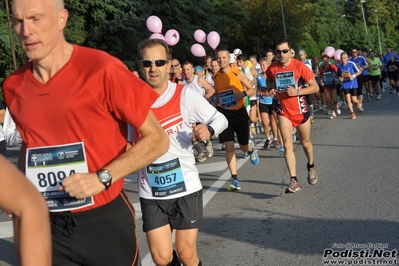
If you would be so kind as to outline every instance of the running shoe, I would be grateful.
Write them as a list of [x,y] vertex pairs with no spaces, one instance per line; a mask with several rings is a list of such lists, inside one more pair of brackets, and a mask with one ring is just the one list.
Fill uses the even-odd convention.
[[385,93],[385,88],[383,86],[382,90],[382,93]]
[[338,107],[337,106],[336,112],[339,116],[341,113],[341,109]]
[[257,151],[255,147],[253,147],[253,150],[251,154],[250,153],[250,158],[251,162],[253,165],[257,165],[259,162],[259,157],[257,153]]
[[357,108],[359,112],[363,112],[363,109],[360,103],[358,103],[357,106]]
[[371,101],[372,97],[370,93],[367,93],[368,101]]
[[206,159],[207,158],[205,152],[204,154],[203,152],[199,154],[196,159],[198,163],[199,162],[204,162]]
[[390,91],[390,94],[394,94],[394,90],[392,88]]
[[346,102],[343,102],[342,107],[344,109],[348,109]]
[[327,110],[327,104],[323,104],[322,109],[322,110],[326,112]]
[[278,153],[280,156],[284,156],[285,150],[284,151],[284,146],[282,145],[280,145],[280,147],[278,151]]
[[249,155],[248,152],[246,152],[244,153],[242,158],[244,159],[248,158]]
[[356,119],[356,117],[355,113],[351,113],[350,118],[351,119]]
[[330,119],[336,119],[336,115],[334,111],[332,111],[330,117]]
[[330,115],[331,115],[332,111],[331,113],[331,110],[328,110],[327,114]]
[[376,97],[377,100],[381,100],[381,94],[377,95],[377,99]]
[[208,142],[207,140],[205,146],[206,152],[206,156],[209,158],[213,156],[214,152],[213,148],[212,143],[209,139]]
[[234,179],[233,179],[231,183],[229,184],[227,189],[230,191],[242,190],[241,189],[240,182],[238,180]]
[[318,176],[316,172],[315,167],[311,167],[313,168],[308,169],[308,177],[307,179],[309,184],[314,185],[316,184],[318,180]]
[[286,188],[286,193],[293,193],[297,192],[301,190],[301,188],[297,180],[293,178],[291,178],[287,189]]
[[279,148],[280,147],[280,143],[279,143],[278,139],[274,139],[273,142],[274,148]]
[[270,148],[271,144],[271,140],[270,139],[266,139],[266,140],[264,144],[263,148],[266,149]]

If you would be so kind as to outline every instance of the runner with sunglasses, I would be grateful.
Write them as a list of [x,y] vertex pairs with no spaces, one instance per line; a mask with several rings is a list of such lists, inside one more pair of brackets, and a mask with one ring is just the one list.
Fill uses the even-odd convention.
[[[203,219],[202,187],[192,150],[191,139],[192,134],[200,141],[207,141],[215,134],[220,134],[227,126],[227,119],[220,113],[193,87],[172,83],[168,78],[168,71],[171,63],[169,59],[169,47],[166,42],[158,39],[147,39],[140,44],[137,52],[139,59],[140,69],[146,81],[159,96],[151,108],[157,118],[162,124],[165,131],[169,136],[170,144],[168,151],[145,168],[139,171],[138,178],[138,190],[143,218],[143,230],[146,234],[148,243],[152,257],[156,265],[180,266],[181,262],[185,265],[201,265],[197,252],[197,239],[198,231]],[[173,251],[172,230],[176,230],[175,241],[177,253]]]
[[318,180],[314,162],[313,146],[310,140],[310,109],[306,95],[316,93],[319,89],[313,73],[309,68],[300,61],[291,57],[290,53],[291,49],[291,45],[288,40],[283,38],[276,41],[276,53],[279,61],[272,64],[266,71],[267,77],[267,86],[271,95],[278,95],[278,103],[276,108],[278,116],[278,123],[284,144],[285,151],[284,155],[290,177],[289,185],[285,193],[293,193],[301,190],[297,179],[296,164],[296,160],[293,148],[292,133],[294,128],[296,128],[303,148],[308,160],[307,166],[308,172],[308,179],[309,184],[314,185]]
[[181,65],[178,59],[171,59],[170,70],[170,79],[173,83],[182,84],[184,83],[185,79],[186,79],[184,74],[183,74]]

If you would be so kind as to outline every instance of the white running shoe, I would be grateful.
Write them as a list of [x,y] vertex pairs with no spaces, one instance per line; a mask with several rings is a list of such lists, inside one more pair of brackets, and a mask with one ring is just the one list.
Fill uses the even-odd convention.
[[339,107],[337,107],[336,112],[339,116],[341,113],[341,111]]

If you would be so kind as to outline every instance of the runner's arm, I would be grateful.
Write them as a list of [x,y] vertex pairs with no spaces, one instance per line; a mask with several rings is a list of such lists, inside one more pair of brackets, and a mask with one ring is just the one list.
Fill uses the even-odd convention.
[[3,123],[4,122],[5,114],[5,109],[0,109],[0,123]]
[[215,89],[210,85],[208,81],[201,77],[198,78],[199,82],[199,85],[204,88],[206,92],[205,97],[207,100],[211,98],[214,94],[215,93]]
[[[141,139],[134,145],[124,153],[102,168],[109,170],[112,176],[112,183],[113,183],[122,178],[145,167],[154,161],[168,150],[169,146],[169,138],[160,125],[152,111],[149,111],[143,124],[138,129],[141,135]],[[82,173],[77,173],[68,177],[63,180],[61,190],[68,192],[70,196],[78,198],[85,198],[89,196],[95,195],[105,190],[105,186],[100,181],[96,173],[90,173],[86,174]]]
[[297,89],[291,86],[288,86],[287,88],[287,92],[289,96],[299,96],[312,94],[317,92],[318,90],[319,92],[319,87],[315,79],[313,78],[307,82],[308,86],[306,87],[299,88]]
[[[256,90],[254,89],[252,84],[250,83],[248,79],[242,71],[238,72],[238,77],[241,83],[245,86],[247,95],[248,96],[250,97],[255,95],[256,94]],[[243,93],[243,97],[245,96]]]
[[14,242],[18,259],[21,266],[51,265],[51,244],[50,227],[47,206],[44,199],[32,184],[24,177],[22,173],[4,158],[0,155],[0,208],[2,208],[7,212],[12,214],[14,227]]

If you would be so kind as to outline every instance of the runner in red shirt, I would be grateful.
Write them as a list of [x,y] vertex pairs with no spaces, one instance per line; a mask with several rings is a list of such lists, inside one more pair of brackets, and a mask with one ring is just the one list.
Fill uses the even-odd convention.
[[[64,37],[63,31],[68,19],[68,12],[64,7],[63,1],[45,0],[30,1],[14,0],[12,4],[13,26],[22,48],[30,61],[7,78],[3,85],[5,100],[23,140],[21,154],[25,155],[26,175],[46,199],[50,214],[45,216],[50,220],[52,231],[52,265],[111,265],[116,266],[139,265],[138,244],[135,230],[136,224],[133,207],[123,190],[124,177],[143,168],[168,150],[169,144],[168,137],[152,112],[151,107],[158,97],[152,89],[129,71],[121,61],[104,52],[68,43]],[[127,123],[134,125],[140,132],[143,138],[126,152]]]
[[278,116],[278,122],[284,143],[285,151],[284,155],[289,172],[291,178],[286,192],[294,193],[300,190],[300,186],[297,179],[296,172],[296,159],[293,149],[292,136],[293,128],[296,128],[302,145],[308,160],[307,169],[308,167],[308,182],[313,185],[317,182],[318,178],[314,165],[313,146],[310,140],[310,110],[306,95],[313,94],[319,90],[319,86],[314,78],[314,74],[306,65],[290,56],[291,46],[290,42],[286,39],[279,39],[276,44],[276,53],[279,61],[272,64],[267,71],[267,83],[270,94],[278,94],[278,103],[276,109]]

